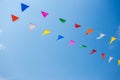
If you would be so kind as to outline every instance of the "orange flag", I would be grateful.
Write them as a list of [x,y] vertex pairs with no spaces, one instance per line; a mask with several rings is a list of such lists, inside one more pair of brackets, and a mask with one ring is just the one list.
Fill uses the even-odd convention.
[[88,35],[93,32],[93,30],[89,28],[87,32],[86,31],[86,35]]
[[11,17],[13,22],[18,20],[19,18],[19,17],[12,14]]

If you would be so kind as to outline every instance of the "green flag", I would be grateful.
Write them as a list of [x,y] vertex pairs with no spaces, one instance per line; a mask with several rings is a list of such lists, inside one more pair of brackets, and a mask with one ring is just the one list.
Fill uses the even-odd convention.
[[83,44],[81,48],[86,48],[88,47],[84,45]]
[[58,19],[63,23],[67,22],[66,21],[65,19],[61,18]]

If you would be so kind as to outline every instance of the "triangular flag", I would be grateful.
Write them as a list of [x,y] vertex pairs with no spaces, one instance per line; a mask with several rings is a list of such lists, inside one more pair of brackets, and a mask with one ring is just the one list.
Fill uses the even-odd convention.
[[59,40],[65,37],[61,35],[58,35],[57,41],[58,40]]
[[86,36],[87,35],[93,32],[93,30],[89,28],[88,27],[88,31],[86,32]]
[[47,29],[43,31],[42,35],[44,36],[51,33],[51,31]]
[[82,25],[76,24],[75,23],[75,28],[80,28],[81,26]]
[[41,11],[42,16],[45,18],[48,16],[48,13],[44,11]]
[[90,54],[91,55],[95,53],[97,52],[95,51],[97,50],[93,49]]
[[95,39],[100,39],[104,37],[106,35],[102,33],[100,33],[100,36]]
[[12,14],[11,13],[11,17],[13,22],[18,20],[19,18],[19,17]]
[[22,12],[26,10],[29,6],[25,4],[21,3],[21,10]]
[[118,66],[120,66],[120,60],[118,60]]
[[69,47],[75,44],[76,42],[74,40],[70,40],[70,41],[68,45]]
[[110,42],[111,45],[113,42],[114,40],[115,42],[116,38],[112,36]]
[[81,49],[82,48],[87,48],[87,46],[86,45],[82,45]]
[[109,62],[110,63],[113,59],[113,57],[109,57],[108,63]]
[[102,53],[101,57],[102,55],[102,59],[103,61],[106,55],[103,53]]
[[29,26],[29,31],[32,31],[36,26],[34,24],[30,23]]
[[58,19],[63,23],[67,22],[66,21],[65,19],[61,18]]

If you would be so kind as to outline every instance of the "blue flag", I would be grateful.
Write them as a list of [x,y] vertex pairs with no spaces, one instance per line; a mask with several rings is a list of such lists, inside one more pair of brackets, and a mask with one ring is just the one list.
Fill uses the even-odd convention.
[[61,35],[58,35],[58,39],[56,40],[59,40],[65,37]]
[[22,12],[26,10],[29,6],[25,4],[21,3],[21,10]]

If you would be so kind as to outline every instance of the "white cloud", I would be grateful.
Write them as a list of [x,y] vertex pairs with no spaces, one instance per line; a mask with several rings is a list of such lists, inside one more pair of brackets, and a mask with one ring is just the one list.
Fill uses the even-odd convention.
[[2,50],[6,49],[6,46],[2,44],[0,44],[0,50]]
[[0,29],[0,33],[4,32],[2,31],[4,30]]

